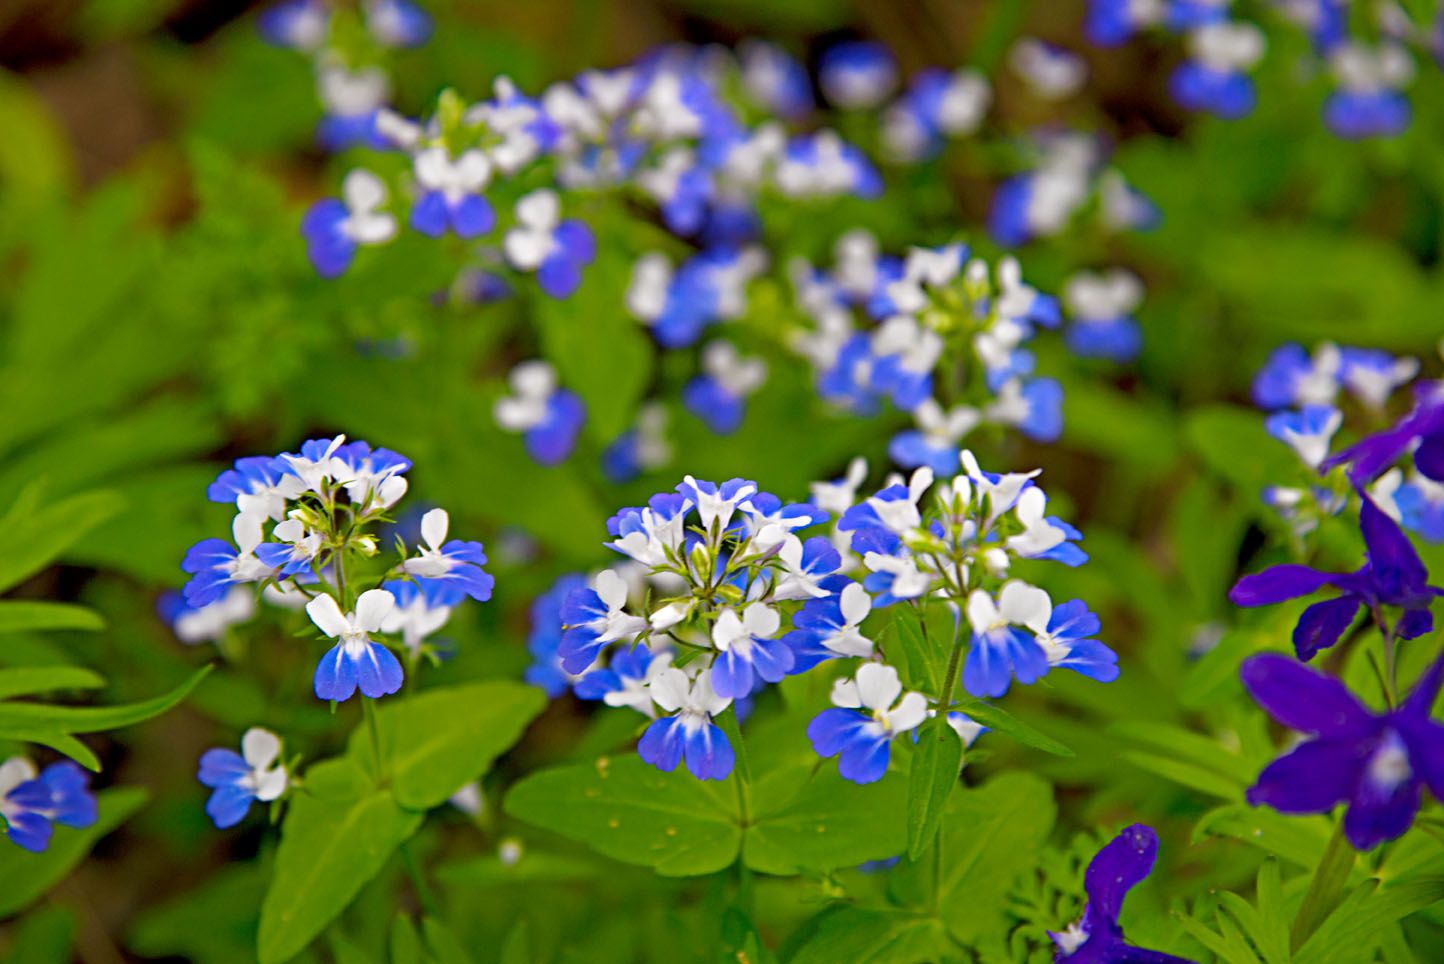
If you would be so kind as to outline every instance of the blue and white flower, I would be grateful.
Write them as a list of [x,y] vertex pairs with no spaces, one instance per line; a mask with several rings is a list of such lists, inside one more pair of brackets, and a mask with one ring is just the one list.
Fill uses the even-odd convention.
[[420,6],[407,0],[366,0],[364,7],[368,31],[381,44],[388,47],[403,48],[415,47],[425,43],[430,37],[433,27],[431,17]]
[[937,68],[928,68],[914,76],[907,91],[884,112],[882,134],[884,146],[892,159],[905,163],[915,162],[933,154],[944,139],[960,137],[977,131],[992,101],[992,90],[985,77],[976,71],[964,69],[950,72]]
[[381,110],[386,106],[391,95],[390,77],[377,67],[353,69],[335,57],[323,57],[317,68],[317,94],[326,114],[317,125],[317,141],[323,149],[334,153],[358,146],[379,150],[387,149],[391,143],[378,124]]
[[1073,323],[1067,330],[1066,337],[1070,348],[1080,356],[1106,358],[1121,362],[1129,361],[1136,357],[1141,347],[1141,331],[1133,314],[1142,300],[1143,286],[1135,275],[1123,269],[1113,269],[1105,273],[1081,272],[1069,279],[1064,290],[1064,299]]
[[276,571],[280,577],[294,576],[311,570],[313,563],[326,548],[324,534],[309,528],[297,512],[292,516],[274,526],[271,537],[276,541],[263,542],[255,548],[255,556],[268,568]]
[[773,173],[774,184],[783,195],[796,199],[844,196],[871,198],[879,196],[883,189],[881,175],[863,152],[831,130],[821,130],[816,133],[792,139],[775,165]]
[[449,620],[453,609],[459,600],[459,593],[447,588],[444,581],[419,579],[414,581],[402,580],[389,580],[381,587],[393,595],[396,604],[382,620],[380,632],[399,636],[414,660],[419,655],[426,640],[444,627]]
[[513,395],[497,400],[494,409],[495,420],[503,429],[522,434],[528,452],[539,464],[552,465],[560,463],[571,453],[585,419],[585,407],[580,398],[571,392],[558,386],[554,367],[545,361],[534,360],[519,364],[510,372],[509,381]]
[[807,115],[814,107],[810,80],[802,64],[776,45],[765,41],[748,40],[742,43],[738,49],[743,86],[750,97],[779,117],[791,120],[797,120]]
[[457,602],[464,594],[480,602],[490,600],[495,579],[481,568],[488,561],[481,542],[446,539],[449,526],[449,514],[443,509],[437,508],[426,512],[421,521],[421,544],[417,548],[417,554],[403,562],[402,570],[426,587],[441,592],[443,597]]
[[638,744],[638,754],[646,762],[664,771],[673,771],[684,758],[688,769],[698,780],[723,780],[730,775],[735,763],[734,751],[722,730],[711,721],[731,705],[732,700],[719,696],[713,689],[710,671],[703,669],[691,680],[683,670],[669,667],[656,675],[647,687],[653,701],[670,715],[651,722]]
[[321,47],[326,41],[330,32],[330,13],[326,0],[283,0],[260,13],[257,22],[258,31],[264,40],[273,45],[304,51],[312,51]]
[[897,66],[890,52],[882,44],[866,41],[853,41],[836,45],[825,52],[819,65],[819,84],[825,97],[831,103],[844,109],[861,110],[880,106],[891,93],[897,82]]
[[1049,668],[1047,654],[1034,638],[1034,634],[1046,631],[1052,605],[1045,591],[1022,582],[1010,581],[1003,586],[996,601],[984,590],[974,590],[968,598],[967,616],[972,629],[972,643],[964,665],[963,680],[965,689],[975,696],[1000,697],[1006,694],[1014,677],[1022,684],[1030,684],[1045,676]]
[[1254,83],[1247,73],[1264,55],[1265,41],[1262,32],[1251,23],[1219,21],[1208,23],[1193,30],[1188,37],[1189,58],[1170,77],[1170,89],[1175,100],[1187,109],[1207,112],[1226,119],[1235,119],[1252,112],[1256,98]]
[[24,757],[13,757],[0,764],[0,819],[3,823],[5,835],[18,846],[33,853],[42,853],[49,847],[55,824],[81,829],[94,825],[98,818],[97,803],[89,788],[89,776],[73,762],[63,761],[37,771],[33,763]]
[[675,489],[697,510],[703,530],[712,530],[714,526],[725,529],[730,525],[732,517],[737,508],[758,491],[755,482],[739,478],[730,479],[720,485],[709,481],[700,481],[687,474]]
[[1395,44],[1384,44],[1373,50],[1355,42],[1345,42],[1330,53],[1330,65],[1340,87],[1328,97],[1324,106],[1324,121],[1338,136],[1350,139],[1393,136],[1408,128],[1412,114],[1409,102],[1402,90],[1412,79],[1414,70],[1412,58],[1404,48]]
[[516,204],[516,226],[505,235],[504,250],[509,263],[518,270],[536,273],[541,289],[554,298],[567,298],[580,286],[583,268],[594,260],[596,252],[595,237],[585,222],[574,219],[561,220],[559,197],[554,191],[542,189],[522,197]]
[[302,491],[299,478],[289,471],[289,463],[283,459],[271,456],[254,456],[237,459],[232,469],[222,471],[207,490],[208,500],[222,504],[234,503],[239,513],[277,521],[285,518],[286,502]]
[[289,774],[281,758],[282,744],[276,733],[255,726],[243,733],[240,754],[228,749],[217,748],[209,750],[200,758],[198,780],[213,791],[206,805],[206,813],[218,829],[227,829],[239,823],[245,816],[254,802],[269,803],[282,798],[289,785]]
[[743,358],[731,342],[716,339],[703,349],[702,373],[690,380],[683,390],[683,404],[717,434],[731,434],[740,427],[744,416],[746,399],[765,383],[767,371],[766,362],[759,358]]
[[386,185],[379,177],[364,169],[354,169],[343,179],[342,199],[329,198],[313,203],[302,220],[301,231],[307,242],[307,253],[318,274],[326,279],[338,276],[349,268],[361,246],[385,244],[394,238],[397,228],[395,218],[383,210],[387,197]]
[[1049,599],[1050,611],[1043,631],[1035,630],[1034,640],[1044,651],[1050,668],[1067,668],[1098,682],[1112,682],[1118,678],[1117,653],[1094,637],[1101,631],[1101,622],[1096,614],[1091,612],[1084,601],[1075,599],[1053,608]]
[[672,656],[671,652],[655,652],[645,644],[639,643],[629,648],[623,647],[613,653],[606,667],[589,671],[576,680],[573,690],[579,699],[599,700],[612,707],[628,707],[650,717],[655,715],[653,699],[649,687],[658,675],[671,666]]
[[[783,569],[771,589],[771,598],[777,601],[809,600],[830,595],[834,592],[823,584],[841,568],[841,554],[829,539],[820,535],[804,541],[789,533],[782,539],[775,555]],[[768,541],[764,535],[755,540],[765,546]]]
[[235,585],[268,580],[275,570],[254,555],[263,540],[260,516],[243,513],[235,517],[232,528],[235,545],[218,538],[204,539],[189,550],[182,563],[182,569],[193,576],[183,589],[186,604],[194,609],[204,607],[223,599]]
[[665,406],[657,402],[649,402],[641,405],[635,425],[612,442],[601,456],[603,472],[614,483],[628,482],[645,472],[654,471],[672,462],[673,450],[666,433],[668,415]]
[[379,632],[395,604],[395,596],[383,589],[371,589],[359,595],[354,612],[343,614],[334,597],[323,593],[307,603],[306,611],[318,629],[338,643],[322,657],[317,667],[314,682],[315,695],[322,700],[345,701],[359,688],[363,696],[374,699],[397,692],[401,687],[404,675],[400,663],[388,647],[371,639],[369,634]]
[[495,212],[482,192],[490,182],[494,170],[490,159],[479,149],[468,149],[456,157],[442,144],[431,144],[418,151],[413,158],[413,174],[417,187],[418,195],[411,209],[410,224],[414,230],[431,237],[441,237],[449,231],[464,239],[475,238],[490,231],[495,225]]
[[844,778],[860,784],[876,782],[886,774],[890,759],[890,746],[894,738],[919,726],[928,716],[927,698],[920,693],[904,691],[896,669],[885,664],[869,663],[859,668],[855,678],[837,680],[832,691],[833,708],[822,711],[809,724],[807,733],[815,751],[822,757],[839,756],[839,772]]
[[740,699],[752,693],[756,678],[771,683],[780,682],[792,665],[792,652],[776,635],[780,628],[780,616],[776,610],[766,604],[754,603],[746,608],[740,617],[733,608],[721,610],[714,622],[711,635],[712,643],[718,654],[711,667],[712,684],[718,696],[731,699]]
[[794,657],[793,673],[803,672],[825,659],[854,657],[871,658],[874,651],[874,643],[861,632],[860,626],[872,611],[872,599],[861,583],[848,582],[839,593],[807,601],[793,619],[793,629],[782,638],[793,651]]
[[1308,405],[1297,411],[1276,412],[1267,419],[1265,425],[1270,435],[1290,446],[1310,469],[1316,469],[1328,457],[1333,436],[1342,425],[1343,415],[1338,409],[1324,405]]
[[581,674],[594,664],[601,653],[612,643],[630,643],[651,628],[648,620],[626,612],[629,595],[627,583],[613,570],[604,570],[595,577],[592,587],[578,586],[566,596],[560,612],[563,633],[557,650],[563,669],[572,674]]
[[158,602],[158,610],[179,640],[186,645],[194,645],[206,642],[217,642],[223,638],[230,627],[247,621],[254,615],[256,608],[255,592],[243,586],[235,585],[224,595],[215,601],[200,607],[189,606],[182,594],[175,592],[165,593]]
[[1070,51],[1032,37],[1018,39],[1009,50],[1008,61],[1013,71],[1024,80],[1035,96],[1045,100],[1063,100],[1076,94],[1087,80],[1087,67],[1082,58]]
[[946,411],[931,396],[918,405],[912,413],[918,429],[901,432],[890,441],[888,452],[894,463],[904,468],[929,467],[936,475],[949,475],[957,472],[959,467],[958,448],[960,441],[982,421],[982,413],[972,406],[960,405]]
[[624,509],[608,520],[608,531],[614,538],[607,546],[647,567],[662,567],[676,562],[683,539],[686,513],[693,503],[686,494],[663,493],[653,496],[645,507]]

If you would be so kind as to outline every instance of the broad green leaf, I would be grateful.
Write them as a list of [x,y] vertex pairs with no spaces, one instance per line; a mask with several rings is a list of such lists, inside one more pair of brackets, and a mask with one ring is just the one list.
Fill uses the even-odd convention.
[[423,919],[422,930],[426,945],[437,964],[473,964],[473,959],[461,942],[444,922],[435,917],[429,916]]
[[520,859],[504,861],[496,854],[473,857],[440,865],[435,871],[436,878],[442,882],[470,887],[505,886],[530,882],[548,883],[586,880],[604,876],[607,872],[601,864],[555,854],[533,852],[525,850]]
[[423,964],[421,940],[409,916],[400,912],[394,920],[389,941],[389,964]]
[[904,684],[910,689],[933,694],[941,692],[947,642],[947,637],[924,636],[921,620],[925,617],[926,609],[921,611],[911,606],[895,608],[890,626],[892,630],[887,652],[899,667]]
[[56,903],[30,912],[14,925],[13,935],[8,948],[9,959],[24,964],[68,964],[74,960],[72,945],[75,929],[75,913],[69,908]]
[[47,892],[81,862],[99,840],[131,816],[146,802],[148,794],[141,788],[120,788],[97,793],[98,819],[94,825],[81,830],[57,825],[48,849],[42,853],[31,853],[15,846],[0,847],[0,878],[6,885],[0,889],[0,917],[7,917],[26,907]]
[[1233,802],[1243,800],[1244,785],[1205,768],[1182,762],[1164,755],[1130,750],[1120,754],[1123,758],[1142,769],[1199,792]]
[[70,689],[95,689],[105,686],[104,679],[90,670],[78,667],[63,666],[0,668],[0,700]]
[[889,910],[874,910],[852,907],[838,907],[827,910],[811,924],[811,935],[790,960],[789,964],[835,964],[846,961],[868,962],[872,964],[917,964],[921,961],[939,960],[939,952],[949,946],[943,925],[935,918]]
[[1293,958],[1296,964],[1351,964],[1362,959],[1361,952],[1376,947],[1383,938],[1387,926],[1444,899],[1444,877],[1432,876],[1408,881],[1393,882],[1382,886],[1375,880],[1366,881],[1355,888],[1319,927]]
[[993,703],[970,697],[955,700],[955,708],[964,713],[973,720],[995,731],[1006,734],[1024,745],[1059,756],[1070,757],[1075,755],[1069,747],[1022,722]]
[[119,512],[125,503],[118,495],[108,492],[92,492],[67,498],[31,511],[17,511],[14,507],[0,522],[0,592],[10,589],[57,558],[92,529]]
[[1316,866],[1329,838],[1329,825],[1325,817],[1282,815],[1270,810],[1239,804],[1228,804],[1209,811],[1196,823],[1192,836],[1194,844],[1211,835],[1222,835],[1241,841],[1310,871]]
[[[482,776],[497,756],[514,744],[528,724],[547,705],[543,694],[534,687],[511,681],[492,681],[432,690],[412,696],[381,702],[377,708],[377,724],[390,786],[397,802],[410,809],[428,809],[442,804],[463,785]],[[369,731],[363,726],[354,731],[347,754],[365,768],[374,766]]]
[[744,862],[755,871],[772,874],[790,874],[831,870],[898,855],[907,845],[904,816],[906,803],[905,781],[896,773],[873,784],[859,785],[842,778],[830,762],[818,770],[798,790],[792,781],[778,781],[771,786],[783,791],[775,802],[761,792],[765,787],[760,778],[752,826],[746,830],[743,848]]
[[0,633],[40,630],[101,630],[105,624],[99,614],[78,605],[54,602],[19,600],[0,601]]
[[344,758],[319,763],[306,772],[306,786],[293,797],[284,820],[272,878],[262,903],[257,949],[261,964],[278,964],[298,954],[346,908],[365,884],[379,872],[396,849],[417,830],[423,815],[403,810],[386,790],[376,788],[353,762]]
[[725,868],[736,859],[742,840],[733,781],[698,781],[681,768],[671,773],[662,773],[631,754],[616,758],[601,758],[591,764],[558,767],[531,774],[514,785],[505,798],[504,809],[511,816],[583,843],[605,855],[624,862],[654,867],[658,873],[669,876],[704,874]]
[[1035,776],[1020,771],[1000,775],[978,789],[967,788],[954,794],[940,833],[943,861],[941,899],[942,918],[953,938],[965,943],[981,939],[999,931],[1010,885],[1025,870],[1034,867],[1054,824],[1056,809],[1051,786]]
[[936,835],[950,795],[957,784],[963,756],[962,742],[957,732],[939,715],[922,728],[910,768],[907,804],[908,856],[916,861],[931,844]]
[[147,906],[130,927],[125,939],[126,948],[148,959],[172,956],[207,964],[246,964],[254,961],[258,909],[267,885],[267,868],[257,861],[233,861],[212,874],[200,884],[161,904]]

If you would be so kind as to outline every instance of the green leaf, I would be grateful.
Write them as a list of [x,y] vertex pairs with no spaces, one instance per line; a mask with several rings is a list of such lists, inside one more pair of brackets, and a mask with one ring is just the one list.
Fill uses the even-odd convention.
[[1010,885],[1022,872],[1035,866],[1057,815],[1051,787],[1036,776],[1022,772],[1012,772],[997,777],[981,787],[956,793],[945,816],[940,836],[943,858],[941,916],[953,938],[966,944],[999,932]]
[[962,741],[943,716],[938,716],[922,728],[910,768],[907,804],[908,856],[916,861],[931,844],[937,833],[950,795],[957,784],[963,756]]
[[1356,853],[1346,838],[1342,824],[1336,827],[1316,867],[1308,888],[1293,923],[1290,934],[1290,946],[1298,951],[1328,916],[1338,907],[1350,874],[1356,863]]
[[388,791],[376,788],[353,762],[343,758],[320,763],[306,771],[306,786],[293,797],[282,826],[272,879],[262,903],[257,949],[261,964],[278,964],[298,954],[348,906],[364,885],[380,871],[397,847],[415,832],[423,815],[403,810]]
[[1377,880],[1366,881],[1355,888],[1293,957],[1296,964],[1347,964],[1368,958],[1364,955],[1384,938],[1387,926],[1444,899],[1444,877],[1432,876],[1408,881],[1392,882],[1381,886]]
[[67,498],[38,509],[22,505],[26,500],[25,493],[0,522],[0,592],[10,589],[57,558],[92,529],[118,513],[125,503],[118,495],[108,492],[93,492]]
[[267,885],[266,867],[257,861],[233,861],[209,876],[206,880],[159,905],[152,903],[143,910],[130,927],[126,937],[126,947],[145,958],[175,957],[207,963],[254,962],[255,934],[258,909]]
[[529,922],[523,917],[515,923],[508,933],[503,943],[499,960],[500,964],[533,964],[534,958],[530,949],[531,943]]
[[868,962],[872,964],[916,964],[920,961],[938,960],[940,951],[948,947],[947,937],[938,919],[890,910],[874,910],[851,907],[837,907],[824,912],[811,924],[812,934],[791,959],[789,964],[837,964],[844,961]]
[[975,721],[995,731],[1006,734],[1021,744],[1058,756],[1073,757],[1074,752],[1064,744],[1044,734],[1022,722],[993,703],[970,697],[955,700],[955,707]]
[[[397,802],[410,809],[428,809],[442,804],[462,786],[483,776],[497,756],[513,745],[530,722],[547,705],[543,694],[534,687],[510,681],[494,681],[430,690],[417,695],[381,702],[377,707],[377,726],[390,785]],[[354,731],[347,754],[365,769],[374,764],[368,728],[363,726]]]
[[104,620],[96,613],[83,607],[71,604],[39,601],[7,601],[0,601],[0,633],[23,631],[64,629],[97,631],[104,628]]
[[1196,823],[1191,840],[1196,843],[1208,836],[1217,834],[1236,839],[1309,870],[1314,868],[1328,841],[1329,825],[1325,818],[1282,814],[1241,804],[1228,804],[1209,811]]
[[660,875],[679,876],[710,873],[725,868],[735,860],[742,841],[733,782],[699,781],[683,770],[661,773],[632,754],[617,758],[599,758],[595,763],[558,767],[531,774],[514,785],[504,800],[504,810],[511,816],[586,844],[602,854],[624,862],[653,867]]
[[1254,410],[1236,406],[1216,405],[1197,408],[1189,412],[1184,423],[1184,434],[1191,448],[1212,471],[1230,482],[1240,491],[1255,497],[1265,486],[1298,476],[1297,460],[1288,448],[1267,434],[1262,415]]
[[904,780],[895,773],[873,784],[858,785],[841,777],[829,761],[799,788],[790,780],[763,781],[761,774],[755,789],[755,815],[743,842],[743,858],[749,868],[767,874],[790,874],[826,871],[898,855],[908,843],[904,821],[906,788]]
[[909,606],[895,608],[890,626],[893,631],[887,653],[896,660],[907,688],[926,693],[939,693],[942,688],[944,654],[941,645],[931,645],[932,636],[924,638],[921,620],[926,618],[927,610]]
[[1122,757],[1142,769],[1199,792],[1233,802],[1243,801],[1244,785],[1205,768],[1182,762],[1164,755],[1131,750],[1123,752]]
[[69,907],[53,904],[29,913],[15,925],[13,936],[8,949],[9,959],[26,964],[68,964],[75,959],[72,950],[75,927],[75,914]]
[[423,919],[423,933],[426,944],[437,964],[473,964],[473,959],[453,932],[438,918],[429,916]]
[[78,667],[64,666],[47,666],[43,667],[23,667],[0,670],[0,700],[70,689],[95,689],[105,686],[104,679],[90,670]]
[[82,829],[57,826],[48,849],[42,853],[31,853],[15,846],[0,847],[0,878],[6,885],[0,889],[0,917],[11,916],[45,894],[81,862],[99,840],[131,816],[146,802],[148,794],[141,788],[123,788],[103,791],[97,795],[98,819],[92,826]]
[[390,964],[423,964],[421,940],[409,916],[402,913],[397,915],[393,923],[389,943],[390,954],[389,958]]

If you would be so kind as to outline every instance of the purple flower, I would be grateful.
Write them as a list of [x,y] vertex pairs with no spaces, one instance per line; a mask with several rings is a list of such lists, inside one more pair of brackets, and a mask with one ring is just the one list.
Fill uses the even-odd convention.
[[1342,801],[1348,804],[1343,830],[1355,849],[1366,850],[1405,833],[1419,808],[1421,785],[1427,785],[1436,797],[1444,798],[1444,727],[1430,719],[1430,711],[1444,677],[1444,656],[1437,659],[1397,709],[1377,715],[1361,704],[1340,681],[1278,654],[1268,653],[1252,657],[1242,666],[1241,680],[1260,705],[1280,723],[1311,737],[1267,766],[1246,796],[1251,805],[1266,805],[1285,813],[1325,813]]
[[1149,826],[1135,824],[1126,828],[1096,854],[1086,870],[1084,881],[1087,903],[1083,917],[1064,932],[1050,934],[1058,948],[1054,961],[1084,964],[1193,964],[1186,959],[1155,951],[1140,949],[1126,943],[1118,919],[1124,901],[1129,891],[1149,875],[1155,863],[1158,847],[1158,836]]
[[1358,482],[1369,481],[1381,473],[1417,443],[1414,453],[1415,465],[1422,474],[1435,481],[1444,482],[1444,382],[1425,382],[1415,386],[1416,399],[1414,409],[1392,428],[1365,438],[1324,461],[1320,470],[1327,471],[1338,465],[1347,464],[1351,466],[1350,475]]
[[1428,574],[1417,553],[1397,523],[1380,510],[1368,496],[1362,494],[1361,526],[1366,547],[1366,563],[1353,573],[1327,573],[1299,564],[1278,565],[1259,573],[1245,576],[1230,590],[1230,598],[1236,605],[1249,607],[1271,604],[1311,594],[1328,585],[1341,590],[1341,595],[1310,605],[1301,616],[1292,636],[1298,657],[1306,662],[1319,651],[1333,646],[1352,623],[1361,607],[1395,606],[1403,610],[1393,630],[1398,639],[1412,639],[1433,629],[1433,619],[1429,607],[1434,597],[1443,594],[1444,590],[1428,585]]

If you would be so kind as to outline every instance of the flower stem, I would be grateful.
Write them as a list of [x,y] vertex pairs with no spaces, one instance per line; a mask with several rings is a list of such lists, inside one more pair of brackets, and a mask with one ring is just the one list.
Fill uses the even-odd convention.
[[[942,692],[937,704],[937,711],[942,714],[946,714],[951,706],[954,688],[959,676],[959,669],[964,639],[960,622],[955,628],[954,639],[945,673]],[[945,738],[941,726],[938,730],[940,740]]]

